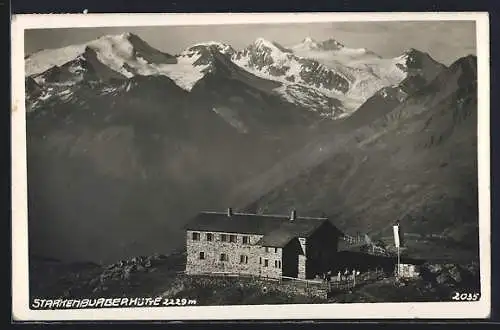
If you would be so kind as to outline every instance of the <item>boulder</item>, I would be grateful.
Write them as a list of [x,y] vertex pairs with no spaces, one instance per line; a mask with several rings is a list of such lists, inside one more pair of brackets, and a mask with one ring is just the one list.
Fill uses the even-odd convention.
[[451,268],[448,271],[449,276],[457,283],[463,282],[462,281],[462,272],[460,268],[461,267],[455,266]]
[[448,273],[442,272],[444,273],[440,273],[436,278],[436,282],[439,284],[446,284],[450,283],[452,279],[451,278]]
[[131,273],[130,268],[126,269],[125,269],[121,276],[121,278],[126,280],[130,279],[131,275]]
[[428,265],[427,265],[426,269],[428,269],[430,273],[436,274],[437,273],[441,272],[443,268],[443,265],[437,264],[430,264]]

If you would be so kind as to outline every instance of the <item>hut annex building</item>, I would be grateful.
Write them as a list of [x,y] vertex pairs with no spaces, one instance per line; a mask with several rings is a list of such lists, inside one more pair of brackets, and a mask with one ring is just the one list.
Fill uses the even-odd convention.
[[272,278],[290,277],[304,279],[312,278],[327,271],[328,266],[337,252],[339,240],[344,235],[326,218],[298,217],[295,210],[289,216],[236,213],[230,208],[225,212],[201,212],[186,227],[186,249],[187,253],[186,268],[186,274],[192,275],[226,273]]

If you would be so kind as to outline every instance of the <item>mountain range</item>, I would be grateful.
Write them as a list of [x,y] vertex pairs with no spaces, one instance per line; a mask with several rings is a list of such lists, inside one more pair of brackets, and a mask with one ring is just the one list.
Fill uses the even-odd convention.
[[459,246],[474,253],[477,248],[477,220],[476,61],[474,56],[462,57],[448,67],[436,61],[427,53],[411,48],[395,58],[384,58],[367,49],[351,49],[333,39],[322,41],[305,38],[298,44],[286,46],[260,38],[239,51],[226,43],[212,41],[194,44],[178,54],[169,54],[152,47],[137,35],[126,33],[118,35],[108,35],[86,43],[36,52],[25,57],[28,165],[28,189],[30,249],[40,254],[66,259],[100,261],[171,250],[184,242],[180,226],[199,210],[224,209],[229,205],[243,209],[269,213],[288,213],[293,206],[306,215],[325,213],[345,231],[361,231],[385,238],[393,221],[400,218],[410,232],[420,235],[437,234],[447,238],[446,246]]
[[[333,39],[319,43],[309,38],[305,39],[300,43],[287,48],[277,43],[259,38],[245,48],[237,51],[229,45],[218,42],[208,42],[195,44],[175,56],[154,49],[135,34],[126,33],[119,35],[105,36],[87,43],[56,49],[40,51],[27,57],[25,67],[26,75],[32,77],[38,84],[43,85],[56,82],[75,83],[82,80],[119,80],[133,77],[137,75],[150,76],[165,76],[173,80],[178,86],[187,91],[191,91],[203,79],[217,72],[231,77],[264,92],[278,96],[283,100],[316,112],[323,116],[335,118],[352,112],[382,87],[395,85],[416,74],[428,80],[444,66],[425,53],[410,49],[395,58],[385,59],[368,50],[347,48]],[[50,97],[52,93],[45,93],[45,97]]]

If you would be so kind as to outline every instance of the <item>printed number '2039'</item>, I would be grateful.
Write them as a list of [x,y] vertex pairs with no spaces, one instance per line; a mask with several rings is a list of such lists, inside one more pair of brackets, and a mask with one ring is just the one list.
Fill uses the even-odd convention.
[[463,293],[455,292],[452,296],[452,300],[459,301],[475,301],[479,300],[480,296],[480,294],[478,293]]

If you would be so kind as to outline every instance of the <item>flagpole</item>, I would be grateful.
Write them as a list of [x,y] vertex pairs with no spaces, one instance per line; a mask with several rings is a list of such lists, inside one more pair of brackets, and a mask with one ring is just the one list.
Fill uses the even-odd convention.
[[397,255],[398,253],[397,259],[398,257],[397,262],[397,276],[399,279],[400,275],[400,247],[398,244],[397,251]]
[[397,267],[396,276],[399,280],[400,276],[400,232],[399,221],[397,221],[395,226],[393,226],[395,244],[397,248]]

